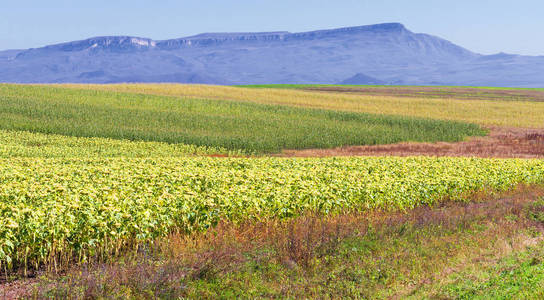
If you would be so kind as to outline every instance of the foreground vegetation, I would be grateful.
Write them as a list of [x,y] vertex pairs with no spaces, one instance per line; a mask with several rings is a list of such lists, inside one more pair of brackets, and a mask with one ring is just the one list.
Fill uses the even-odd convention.
[[544,182],[544,161],[453,158],[356,158],[302,159],[263,158],[255,159],[190,157],[149,159],[127,158],[98,159],[86,158],[16,158],[0,159],[0,261],[3,268],[28,268],[46,264],[51,266],[68,264],[75,258],[81,262],[90,257],[115,253],[127,247],[168,235],[173,232],[184,233],[210,228],[223,219],[234,222],[292,217],[308,211],[329,214],[344,211],[378,208],[389,210],[405,210],[421,205],[435,205],[445,199],[463,200],[465,196],[483,190],[504,190],[519,184]]
[[139,158],[154,157],[152,158],[167,157],[206,156],[243,156],[250,153],[240,150],[228,150],[224,148],[189,145],[185,144],[173,144],[158,142],[136,141],[119,140],[107,138],[89,137],[76,137],[53,134],[47,134],[22,131],[0,130],[0,158],[26,157],[47,158],[89,158],[134,157]]
[[196,85],[168,84],[120,84],[116,85],[63,85],[80,89],[89,89],[184,97],[243,101],[279,105],[284,105],[366,113],[406,116],[467,122],[490,126],[504,126],[528,128],[544,128],[544,102],[485,100],[471,101],[447,98],[435,98],[379,96],[362,95],[339,93],[327,93],[294,89],[264,88],[260,89],[236,87]]
[[544,244],[540,242],[535,245],[533,245],[527,250],[516,252],[500,260],[495,264],[483,264],[472,266],[473,268],[451,275],[445,279],[445,283],[434,285],[426,288],[427,291],[418,293],[411,299],[424,298],[421,294],[439,295],[444,298],[459,299],[544,299],[544,263],[542,259],[544,256]]
[[19,130],[83,137],[98,137],[186,144],[198,146],[215,147],[259,153],[266,152],[279,152],[283,149],[328,148],[349,145],[366,145],[394,143],[404,141],[459,141],[469,136],[486,134],[477,125],[415,118],[320,110],[248,103],[194,99],[181,99],[172,97],[48,87],[0,85],[0,129]]
[[530,188],[493,197],[473,198],[471,203],[446,203],[435,208],[421,207],[404,213],[382,212],[349,213],[333,216],[314,215],[310,214],[287,221],[249,222],[238,225],[223,223],[205,233],[197,233],[190,237],[174,235],[138,252],[125,254],[122,259],[101,263],[93,263],[68,271],[66,275],[45,277],[33,288],[29,288],[30,295],[46,298],[78,297],[83,298],[161,298],[170,299],[179,297],[204,299],[275,298],[304,298],[439,299],[540,299],[544,294],[544,245],[542,241],[544,220],[544,189]]
[[[139,298],[252,298],[256,297],[407,298],[540,297],[544,289],[542,229],[544,225],[544,160],[414,157],[348,158],[277,158],[256,156],[289,148],[330,147],[357,144],[392,143],[402,141],[459,141],[468,136],[486,134],[477,124],[542,127],[543,103],[378,97],[292,90],[180,85],[102,85],[34,86],[0,85],[0,293],[2,297],[3,280],[46,274],[35,280],[35,298],[100,297]],[[525,136],[528,145],[540,145],[540,132]],[[504,193],[517,187],[517,194]]]

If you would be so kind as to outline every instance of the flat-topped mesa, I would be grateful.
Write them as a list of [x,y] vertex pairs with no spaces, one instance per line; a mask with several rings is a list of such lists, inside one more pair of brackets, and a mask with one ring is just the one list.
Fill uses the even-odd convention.
[[403,24],[399,23],[382,23],[384,24],[366,25],[362,26],[348,27],[333,29],[321,30],[305,32],[289,34],[288,39],[295,39],[318,38],[322,38],[339,35],[366,33],[386,34],[390,33],[394,34],[401,33],[410,33]]
[[101,37],[95,37],[83,40],[69,42],[51,45],[39,48],[33,48],[22,51],[16,55],[16,59],[28,57],[32,57],[46,55],[51,52],[68,52],[91,51],[97,51],[101,50],[113,52],[126,52],[143,51],[151,49],[156,46],[156,42],[151,39],[138,37],[126,36],[103,36]]
[[316,39],[340,35],[364,33],[374,33],[378,34],[410,32],[401,23],[386,23],[380,24],[351,27],[295,33],[291,33],[286,31],[270,32],[231,33],[205,33],[193,36],[176,39],[166,40],[157,42],[158,49],[172,49],[191,46],[210,46],[230,42],[280,41]]
[[399,22],[292,33],[286,31],[266,32],[209,33],[164,40],[154,40],[147,38],[124,36],[99,37],[25,50],[0,51],[0,82],[35,83],[79,82],[84,83],[157,82],[201,83],[208,84],[258,84],[283,83],[322,84],[326,83],[373,84],[446,85],[542,87],[544,80],[544,56],[533,57],[504,54],[484,55],[472,52],[449,41],[432,35],[412,32]]
[[138,37],[126,36],[104,36],[100,37],[95,37],[83,40],[76,41],[52,45],[37,49],[63,51],[81,51],[87,49],[99,49],[122,50],[131,50],[152,48],[156,46],[156,42],[151,39]]
[[283,40],[285,36],[291,33],[284,31],[280,31],[278,32],[265,32],[243,33],[205,33],[183,38],[159,41],[157,43],[157,47],[165,50],[191,46],[209,46],[227,42],[239,42],[262,41],[268,41]]
[[213,33],[205,33],[182,38],[157,41],[147,38],[128,36],[107,36],[95,37],[83,40],[57,44],[23,51],[20,56],[28,55],[37,50],[72,52],[88,50],[105,50],[119,52],[138,50],[150,50],[154,49],[165,50],[172,50],[180,48],[200,46],[212,46],[225,43],[234,42],[257,42],[286,41],[301,40],[325,38],[352,34],[367,33],[372,33],[381,34],[409,32],[401,23],[385,23],[381,24],[351,27],[295,33],[291,33],[286,31],[268,32]]
[[290,33],[286,31],[277,31],[275,32],[241,32],[223,33],[217,32],[219,33],[204,33],[196,35],[182,38],[192,40],[207,39],[227,39],[236,40],[243,39],[241,40],[248,39],[254,39],[271,37],[278,36],[282,36]]

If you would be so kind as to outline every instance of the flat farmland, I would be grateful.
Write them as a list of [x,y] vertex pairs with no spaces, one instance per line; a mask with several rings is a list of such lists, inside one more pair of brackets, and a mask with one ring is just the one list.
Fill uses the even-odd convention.
[[345,93],[309,91],[298,89],[284,89],[282,85],[272,87],[255,88],[195,85],[163,84],[125,84],[123,85],[66,85],[69,87],[104,90],[163,95],[182,97],[242,101],[254,102],[268,104],[315,108],[332,110],[417,117],[434,119],[459,121],[491,126],[531,128],[544,128],[544,103],[536,101],[520,101],[486,100],[471,101],[446,97],[441,98],[410,97],[363,95]]
[[[275,86],[262,88],[165,84],[125,84],[121,85],[0,85],[0,286],[6,297],[64,298],[73,296],[81,298],[310,298],[326,296],[333,298],[450,298],[458,295],[475,295],[481,285],[487,295],[539,297],[544,265],[539,257],[544,249],[544,195],[543,102],[505,97],[460,99],[466,88],[453,88],[453,94],[434,97],[430,88],[404,87],[402,91],[424,95],[363,95],[356,86],[336,87],[332,90],[302,90]],[[511,276],[500,280],[492,274],[509,270]],[[463,275],[474,279],[474,285],[463,281]],[[512,289],[520,281],[526,289]]]
[[278,152],[284,149],[325,148],[349,145],[389,144],[404,141],[459,141],[474,135],[484,135],[485,131],[476,125],[453,121],[445,121],[419,118],[336,111],[244,102],[223,101],[189,98],[182,98],[132,93],[51,87],[0,85],[0,129],[48,133],[84,137],[100,137],[129,140],[152,141],[227,148],[231,150],[245,150],[249,153]]
[[302,90],[354,94],[380,96],[431,98],[441,99],[448,98],[466,100],[487,100],[510,101],[525,101],[544,102],[544,89],[514,88],[480,87],[460,87],[438,86],[374,86],[342,85],[302,85],[264,85],[244,86],[251,88],[272,88],[295,89]]

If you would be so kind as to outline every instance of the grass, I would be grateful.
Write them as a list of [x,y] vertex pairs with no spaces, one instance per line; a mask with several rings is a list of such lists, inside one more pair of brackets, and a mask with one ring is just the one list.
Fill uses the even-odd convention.
[[436,298],[475,299],[544,299],[544,244],[538,244],[525,251],[513,254],[491,265],[484,265],[479,268],[469,270],[450,276],[451,283],[445,284],[441,286],[436,286],[435,292],[429,292],[429,294]]
[[[530,235],[533,237],[523,243],[525,248],[508,254],[498,258],[494,257],[484,257],[474,260],[472,264],[465,265],[459,271],[443,276],[431,284],[414,292],[410,299],[495,299],[544,299],[544,243],[543,236],[539,233],[544,223],[544,197],[537,198],[520,209],[521,214],[510,214],[506,215],[507,220],[512,224],[524,219],[537,222],[539,229]],[[517,245],[505,244],[511,249]]]
[[108,91],[98,91],[45,86],[0,85],[0,129],[17,130],[82,137],[97,137],[185,144],[259,153],[278,152],[284,149],[329,148],[348,145],[363,145],[386,144],[404,141],[459,141],[469,136],[486,134],[478,125],[418,118],[323,110],[264,104],[194,99]]
[[183,97],[243,101],[267,104],[283,105],[365,113],[406,116],[434,119],[460,121],[489,126],[501,126],[531,128],[544,128],[544,102],[514,101],[486,100],[471,101],[454,99],[434,99],[402,97],[357,95],[337,93],[329,93],[305,91],[293,89],[263,88],[259,89],[251,88],[216,86],[169,84],[121,84],[117,85],[64,85],[72,88],[116,91],[125,92]]
[[207,232],[187,237],[175,235],[147,247],[136,253],[129,253],[121,259],[108,262],[91,263],[82,268],[75,268],[60,276],[44,276],[28,291],[36,296],[62,298],[68,295],[84,298],[112,297],[229,299],[240,298],[361,298],[384,299],[504,299],[542,296],[544,265],[541,259],[544,252],[542,221],[532,217],[544,209],[541,203],[544,191],[539,187],[521,189],[515,194],[506,194],[472,199],[472,203],[448,203],[433,209],[423,207],[404,213],[385,213],[379,212],[351,213],[335,216],[306,215],[286,222],[273,221],[235,225],[224,223]]
[[[482,260],[472,266],[466,267],[460,272],[453,274],[422,290],[420,294],[440,298],[473,299],[540,299],[544,298],[544,243],[541,236],[537,236],[526,242],[528,249],[516,252],[494,261]],[[544,197],[540,197],[524,207],[524,215],[527,219],[544,224]],[[515,216],[508,215],[512,223],[520,220]]]

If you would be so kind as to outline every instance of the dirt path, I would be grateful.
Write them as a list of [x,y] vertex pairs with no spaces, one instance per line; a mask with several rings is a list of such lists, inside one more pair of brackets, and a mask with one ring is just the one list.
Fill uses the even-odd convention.
[[490,128],[490,134],[485,137],[473,137],[466,141],[453,143],[444,142],[432,143],[402,143],[387,145],[363,146],[350,146],[328,149],[285,150],[277,156],[298,157],[317,157],[340,156],[417,156],[421,155],[428,156],[449,156],[482,157],[487,158],[491,157],[502,158],[544,158],[544,129],[496,128]]

